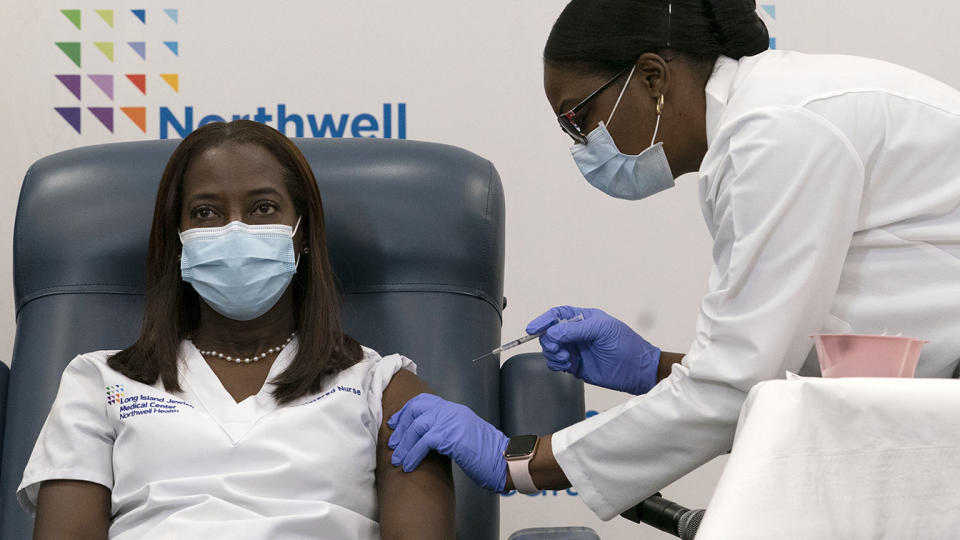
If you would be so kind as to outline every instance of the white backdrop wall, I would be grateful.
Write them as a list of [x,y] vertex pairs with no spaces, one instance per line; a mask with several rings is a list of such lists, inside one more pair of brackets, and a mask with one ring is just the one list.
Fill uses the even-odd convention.
[[[77,146],[125,140],[177,137],[189,127],[188,110],[196,127],[208,116],[256,115],[262,106],[261,119],[293,135],[391,136],[447,143],[463,147],[492,160],[502,176],[507,204],[507,244],[505,338],[521,333],[527,321],[554,304],[598,306],[621,318],[663,349],[684,352],[693,336],[693,324],[710,265],[710,241],[699,212],[695,176],[682,177],[677,188],[638,204],[611,199],[585,184],[574,164],[541,89],[541,52],[550,27],[567,0],[423,0],[399,2],[389,0],[256,2],[247,0],[165,1],[76,0],[19,2],[2,0],[0,14],[0,108],[4,128],[0,138],[0,251],[11,257],[13,224],[20,183],[29,165],[45,155]],[[905,4],[888,0],[772,0],[760,8],[778,48],[820,53],[847,53],[881,58],[912,67],[960,88],[960,39],[955,30],[960,4],[943,0]],[[501,522],[503,537],[524,526],[588,525],[606,539],[663,538],[667,536],[618,518],[602,523],[569,492],[503,498]],[[664,490],[665,495],[688,506],[706,506],[723,462],[716,460]],[[9,363],[15,329],[11,263],[0,266],[0,358]],[[622,394],[589,388],[587,409],[602,410],[625,399]],[[285,116],[299,115],[277,126],[280,106]]]

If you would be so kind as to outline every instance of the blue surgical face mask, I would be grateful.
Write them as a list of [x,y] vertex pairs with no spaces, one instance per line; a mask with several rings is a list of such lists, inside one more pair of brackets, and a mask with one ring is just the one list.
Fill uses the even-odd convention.
[[659,126],[661,105],[658,104],[658,113],[656,125],[650,147],[637,155],[628,155],[619,151],[607,128],[633,74],[632,69],[606,123],[602,122],[588,134],[586,144],[576,144],[570,149],[573,157],[582,174],[591,185],[613,197],[629,200],[639,200],[673,187],[675,182],[661,143],[654,144]]
[[284,293],[296,271],[298,260],[295,260],[293,237],[299,224],[299,218],[296,228],[281,224],[251,225],[236,221],[222,227],[196,228],[181,232],[182,251],[180,263],[182,279],[191,284],[200,297],[213,309],[225,317],[242,321],[255,319],[270,310]]

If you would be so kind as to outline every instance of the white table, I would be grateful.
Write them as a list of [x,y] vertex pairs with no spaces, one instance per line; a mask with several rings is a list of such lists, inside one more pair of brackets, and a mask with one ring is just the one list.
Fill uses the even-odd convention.
[[752,389],[742,410],[733,449],[697,536],[697,540],[762,538],[817,539],[890,538],[903,539],[932,538],[960,538],[960,381],[951,379],[892,379],[870,378],[825,379],[792,377],[788,380],[763,382]]

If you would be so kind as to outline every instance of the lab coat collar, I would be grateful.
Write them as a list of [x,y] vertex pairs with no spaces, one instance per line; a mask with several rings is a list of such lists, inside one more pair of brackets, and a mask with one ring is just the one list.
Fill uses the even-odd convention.
[[706,101],[706,126],[707,146],[710,147],[718,127],[720,118],[729,101],[740,64],[737,60],[724,56],[719,56],[716,62],[712,73],[705,87]]

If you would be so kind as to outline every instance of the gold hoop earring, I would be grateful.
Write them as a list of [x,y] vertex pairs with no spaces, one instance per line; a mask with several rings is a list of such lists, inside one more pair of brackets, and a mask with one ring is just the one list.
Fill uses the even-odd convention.
[[658,99],[657,106],[657,113],[659,116],[662,112],[664,105],[664,96],[665,95],[661,94]]

